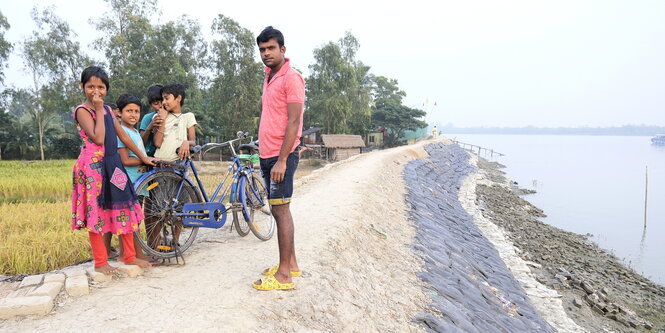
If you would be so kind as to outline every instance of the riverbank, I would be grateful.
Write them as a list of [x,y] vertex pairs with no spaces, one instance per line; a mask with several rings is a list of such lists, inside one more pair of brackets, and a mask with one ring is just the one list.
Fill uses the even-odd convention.
[[[458,146],[443,142],[425,146],[430,158],[411,161],[407,166],[404,173],[409,191],[406,199],[410,206],[410,217],[418,227],[414,246],[417,253],[425,259],[426,270],[418,275],[429,286],[432,302],[432,313],[425,315],[422,321],[425,327],[436,332],[548,332],[574,332],[579,330],[565,322],[569,319],[564,314],[547,322],[539,311],[542,300],[533,298],[515,277],[504,261],[512,258],[503,258],[478,224],[474,211],[475,202],[466,195],[467,188],[476,189],[472,181],[477,173],[476,169],[469,161],[470,155]],[[541,290],[536,295],[544,295]]]
[[539,282],[557,291],[562,297],[562,302],[567,314],[579,325],[591,332],[606,331],[665,331],[665,288],[650,281],[622,264],[620,260],[591,242],[584,236],[564,231],[546,224],[538,220],[546,213],[522,198],[524,191],[513,186],[501,170],[504,166],[495,162],[489,162],[481,158],[477,163],[486,180],[476,186],[477,204],[485,217],[505,231],[508,238],[517,247],[519,257],[530,263],[531,271]]

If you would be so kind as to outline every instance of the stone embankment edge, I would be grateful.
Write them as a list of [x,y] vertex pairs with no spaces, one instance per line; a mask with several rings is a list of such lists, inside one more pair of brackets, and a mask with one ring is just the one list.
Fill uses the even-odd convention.
[[[537,264],[522,260],[519,256],[518,250],[508,238],[503,230],[482,215],[481,211],[476,203],[476,185],[480,183],[491,184],[493,183],[481,173],[477,172],[469,175],[465,178],[459,192],[459,201],[467,212],[473,217],[474,221],[483,234],[495,247],[501,257],[516,279],[524,289],[532,304],[545,320],[559,332],[587,332],[584,328],[578,325],[566,314],[562,301],[562,297],[559,293],[537,281],[528,266]],[[470,154],[469,164],[477,167],[477,155]]]
[[[0,320],[21,316],[35,315],[42,316],[49,314],[53,309],[59,296],[68,297],[77,297],[89,295],[91,286],[100,283],[111,281],[114,276],[101,274],[92,268],[85,270],[81,266],[42,274],[27,276],[4,297],[0,299]],[[119,275],[135,277],[143,274],[143,269],[135,265],[122,265],[118,267]]]

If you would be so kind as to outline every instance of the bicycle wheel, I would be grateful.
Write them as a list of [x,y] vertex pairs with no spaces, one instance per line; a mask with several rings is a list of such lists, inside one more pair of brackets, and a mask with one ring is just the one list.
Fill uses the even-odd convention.
[[240,199],[243,206],[243,216],[247,222],[250,229],[256,237],[264,241],[269,240],[273,235],[276,227],[275,220],[270,210],[270,206],[268,202],[267,191],[261,179],[251,174],[240,177]]
[[248,224],[245,220],[243,216],[239,216],[239,211],[237,210],[233,210],[233,225],[238,234],[242,237],[249,235],[250,229]]
[[[159,171],[145,178],[135,189],[143,209],[145,220],[134,235],[145,254],[161,259],[174,257],[177,243],[179,253],[185,252],[192,244],[198,231],[198,227],[183,226],[181,217],[174,216],[174,212],[181,212],[184,203],[201,202],[197,189],[187,180],[183,181],[183,177],[171,171]],[[179,196],[177,193],[182,182],[182,189]],[[174,209],[173,202],[177,202]]]

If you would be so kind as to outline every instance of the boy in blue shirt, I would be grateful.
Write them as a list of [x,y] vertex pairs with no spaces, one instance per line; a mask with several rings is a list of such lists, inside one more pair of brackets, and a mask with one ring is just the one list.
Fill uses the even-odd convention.
[[[120,123],[122,128],[129,136],[134,143],[141,152],[146,153],[141,135],[135,127],[140,117],[141,105],[140,99],[133,95],[125,93],[119,96],[116,102],[118,109],[117,115],[120,119]],[[146,172],[145,166],[141,160],[132,152],[128,149],[122,141],[118,140],[118,153],[132,184],[133,185],[142,174]],[[140,246],[134,238],[134,245],[137,257],[146,261],[149,259],[142,252]],[[151,263],[156,263],[156,260],[151,260]]]
[[[117,103],[119,111],[120,121],[123,130],[127,133],[139,150],[146,152],[141,136],[135,126],[140,117],[141,101],[136,97],[130,94],[123,94],[118,97]],[[118,152],[122,162],[133,185],[144,171],[143,168],[139,169],[144,164],[133,152],[129,151],[123,143],[119,140],[118,145]]]
[[154,139],[153,129],[157,129],[161,126],[163,119],[158,112],[162,107],[162,85],[155,85],[148,88],[147,97],[149,105],[152,111],[145,115],[142,120],[139,128],[141,137],[146,150],[147,156],[153,157],[157,147],[154,144],[153,137]]

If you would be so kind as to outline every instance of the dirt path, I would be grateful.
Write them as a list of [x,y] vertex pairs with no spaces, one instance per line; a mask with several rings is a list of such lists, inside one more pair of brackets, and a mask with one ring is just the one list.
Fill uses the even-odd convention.
[[[411,321],[426,305],[427,300],[416,274],[423,267],[410,248],[415,231],[405,217],[403,165],[411,159],[426,155],[421,144],[359,155],[355,158],[328,166],[297,181],[292,210],[296,226],[296,248],[300,264],[307,277],[296,278],[296,290],[287,292],[257,292],[249,284],[260,277],[261,270],[277,262],[277,239],[262,242],[251,236],[240,238],[226,227],[220,230],[203,230],[192,249],[186,253],[187,266],[155,267],[143,277],[113,281],[95,288],[89,296],[58,299],[60,304],[49,316],[11,319],[4,322],[0,331],[98,331],[222,330],[227,331],[415,331],[421,329]],[[387,234],[386,239],[369,225]]]

